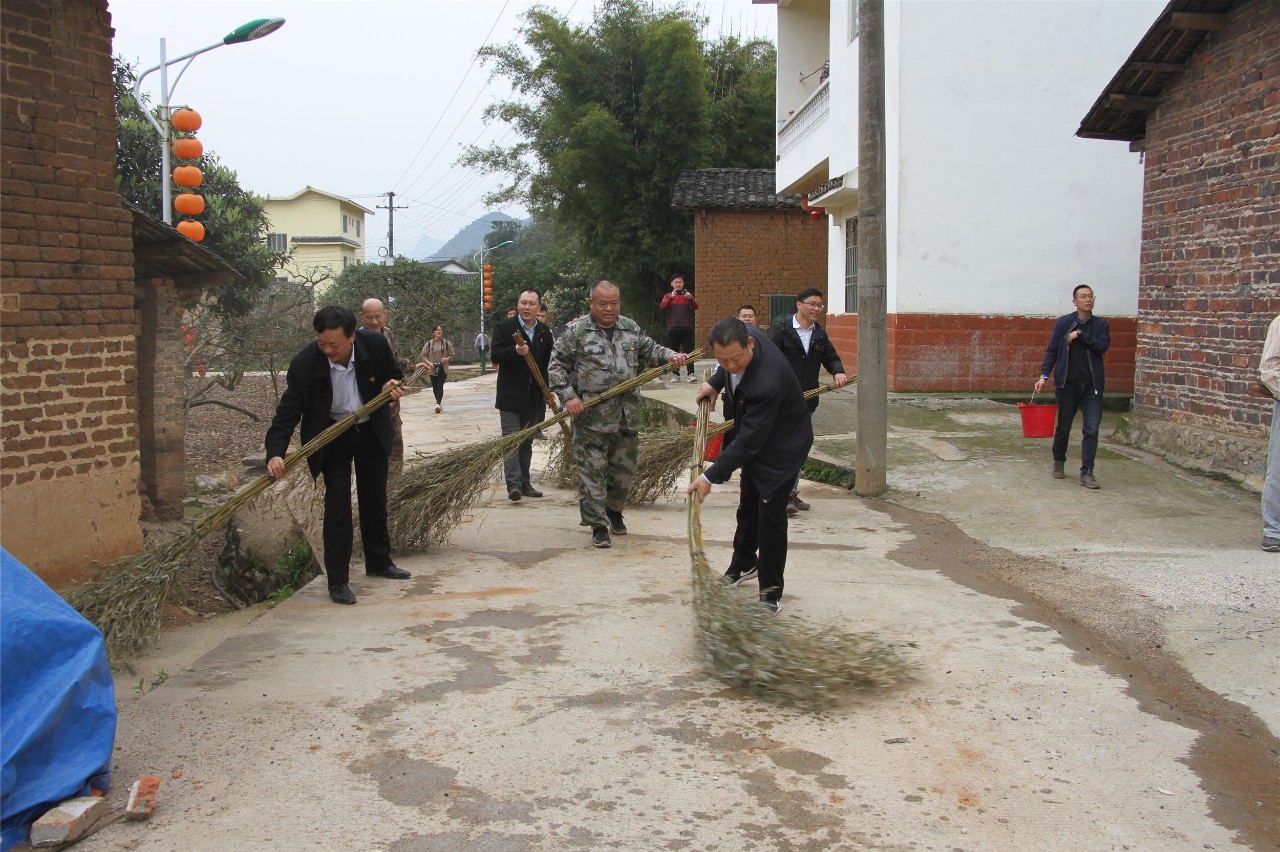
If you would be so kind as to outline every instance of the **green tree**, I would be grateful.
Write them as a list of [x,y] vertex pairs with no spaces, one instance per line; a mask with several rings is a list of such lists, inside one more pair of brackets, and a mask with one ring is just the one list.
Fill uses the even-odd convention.
[[725,36],[705,48],[708,89],[711,100],[708,166],[720,168],[770,168],[774,167],[776,76],[776,48],[768,41],[756,40],[744,42],[733,36]]
[[[206,229],[206,237],[201,245],[218,255],[243,276],[243,283],[208,289],[213,313],[223,316],[242,316],[252,308],[274,279],[274,271],[285,259],[285,254],[269,251],[265,241],[269,228],[262,198],[242,188],[234,171],[224,165],[214,153],[207,151],[198,164],[205,177],[199,192],[206,201],[206,211],[199,217]],[[117,122],[116,182],[119,194],[153,216],[160,210],[162,194],[159,137],[144,113],[148,103],[139,104],[132,94],[136,78],[136,70],[118,56],[113,59]]]
[[494,230],[486,239],[486,245],[495,245],[511,238],[513,245],[500,249],[488,256],[494,272],[494,313],[496,320],[504,317],[506,308],[515,305],[520,291],[529,288],[539,291],[552,323],[558,327],[586,311],[588,285],[602,277],[583,255],[572,237],[557,233],[553,223],[537,217],[524,227],[509,222],[495,223]]
[[447,338],[453,343],[458,357],[474,356],[474,340],[479,324],[480,285],[478,276],[459,279],[427,264],[399,257],[392,266],[360,264],[347,267],[321,297],[318,306],[341,305],[357,312],[367,298],[379,298],[389,307],[388,325],[394,330],[401,357],[414,361],[436,323],[444,326]]
[[713,165],[769,165],[774,141],[772,85],[773,54],[767,45],[726,39],[707,47],[697,38],[702,22],[685,8],[664,8],[637,0],[603,0],[590,26],[574,27],[545,7],[535,6],[525,14],[524,43],[481,49],[497,75],[508,78],[520,97],[489,106],[486,116],[509,122],[521,137],[512,147],[468,148],[461,163],[484,171],[509,175],[511,182],[488,199],[493,202],[520,201],[575,239],[585,256],[622,286],[625,312],[650,325],[658,323],[657,302],[672,272],[690,273],[694,252],[687,213],[671,209],[671,194],[681,171]]

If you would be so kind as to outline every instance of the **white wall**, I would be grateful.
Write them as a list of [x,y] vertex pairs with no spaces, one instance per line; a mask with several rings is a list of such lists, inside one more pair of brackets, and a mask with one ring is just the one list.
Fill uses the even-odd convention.
[[828,49],[831,65],[831,107],[828,138],[832,142],[829,154],[829,177],[840,177],[858,167],[858,111],[859,95],[858,72],[858,41],[848,42],[848,19],[852,8],[856,7],[856,0],[832,0]]
[[892,224],[888,296],[889,312],[974,313],[1053,315],[1069,310],[1071,287],[1082,282],[1095,287],[1100,314],[1136,316],[1142,179],[1140,159],[1123,143],[1076,139],[1073,134],[1091,104],[1165,5],[1164,0],[912,0],[891,4],[886,16],[886,53],[889,96],[889,217]]
[[794,0],[789,6],[778,8],[778,64],[776,80],[777,119],[782,122],[818,89],[820,75],[815,74],[802,81],[801,76],[808,75],[826,59],[827,26],[832,4],[826,0]]

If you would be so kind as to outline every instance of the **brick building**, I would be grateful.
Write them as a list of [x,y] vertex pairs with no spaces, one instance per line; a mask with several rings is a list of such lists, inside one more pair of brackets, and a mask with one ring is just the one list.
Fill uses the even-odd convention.
[[775,194],[773,169],[706,169],[682,173],[673,194],[673,207],[692,211],[695,240],[695,267],[692,286],[700,306],[696,316],[695,342],[701,344],[710,326],[718,319],[735,314],[742,303],[753,304],[762,327],[794,311],[795,294],[810,286],[826,292],[826,226],[824,221],[814,221],[801,209],[799,196]]
[[112,30],[105,0],[5,0],[0,61],[0,460],[0,544],[54,586],[79,574],[92,560],[109,560],[141,548],[140,513],[177,517],[181,515],[181,343],[176,315],[179,293],[234,274],[219,259],[118,200],[114,179],[116,128],[111,55]]
[[1280,308],[1280,5],[1270,0],[1173,0],[1162,12],[1084,118],[1077,136],[1128,141],[1132,150],[1142,152],[1145,166],[1135,389],[1132,440],[1182,464],[1225,473],[1259,486],[1265,460],[1271,404],[1248,395],[1267,327]]

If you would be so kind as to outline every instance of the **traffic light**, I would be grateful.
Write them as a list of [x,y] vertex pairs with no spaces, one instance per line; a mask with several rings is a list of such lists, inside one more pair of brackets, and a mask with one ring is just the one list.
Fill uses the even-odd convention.
[[483,303],[485,309],[492,309],[492,266],[486,263],[483,267]]
[[[173,197],[174,210],[182,216],[193,217],[205,210],[204,198],[196,192],[186,191]],[[177,160],[199,160],[203,153],[203,146],[193,135],[174,138],[171,150]],[[190,134],[201,128],[202,120],[198,112],[190,109],[178,109],[170,117],[170,125],[175,130]],[[183,188],[194,189],[200,186],[203,176],[199,168],[188,163],[177,165],[172,172],[173,182]],[[202,241],[206,233],[203,225],[192,218],[184,218],[177,223],[176,229],[194,242]]]

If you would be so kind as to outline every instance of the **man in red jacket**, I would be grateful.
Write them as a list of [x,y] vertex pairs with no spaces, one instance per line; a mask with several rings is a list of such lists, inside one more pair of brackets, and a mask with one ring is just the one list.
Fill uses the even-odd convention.
[[[685,353],[692,351],[694,340],[694,315],[698,305],[692,294],[686,289],[683,277],[677,274],[670,282],[672,292],[665,294],[660,304],[660,309],[667,314],[668,339],[666,346],[676,352]],[[690,360],[687,364],[688,374],[688,382],[692,383],[696,381],[694,374],[694,364]],[[672,373],[672,383],[679,382],[678,370]]]

